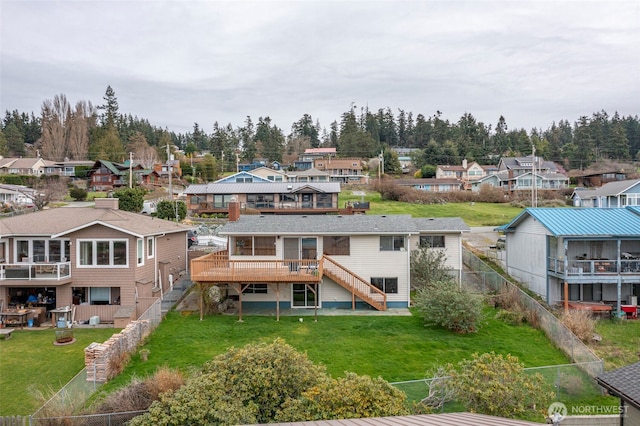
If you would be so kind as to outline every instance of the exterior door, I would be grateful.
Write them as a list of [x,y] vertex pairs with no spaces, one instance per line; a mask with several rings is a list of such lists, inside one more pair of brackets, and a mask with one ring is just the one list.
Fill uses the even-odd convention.
[[311,284],[307,285],[303,284],[292,284],[292,308],[312,308],[316,306],[316,300],[318,289],[317,284]]
[[284,260],[290,261],[289,264],[289,269],[292,271],[298,270],[299,263],[294,261],[300,259],[300,242],[299,238],[284,238],[284,243],[283,252]]

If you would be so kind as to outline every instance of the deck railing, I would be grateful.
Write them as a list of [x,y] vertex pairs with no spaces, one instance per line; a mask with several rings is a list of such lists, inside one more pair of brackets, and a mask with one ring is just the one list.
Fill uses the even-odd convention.
[[320,281],[322,274],[322,262],[315,259],[309,259],[299,260],[295,259],[273,260],[230,260],[227,251],[223,251],[202,256],[191,261],[191,277],[192,281],[209,282],[247,282],[251,283],[280,282],[315,282]]
[[0,264],[0,281],[9,280],[57,280],[66,279],[71,277],[71,262],[42,263],[21,262],[23,263],[10,263]]
[[[640,260],[636,259],[621,259],[619,269],[618,266],[618,260],[614,259],[592,259],[590,260],[571,260],[566,269],[566,274],[570,276],[583,275],[608,275],[621,273],[622,274],[640,274]],[[549,258],[549,270],[556,273],[562,274],[565,272],[564,259]]]

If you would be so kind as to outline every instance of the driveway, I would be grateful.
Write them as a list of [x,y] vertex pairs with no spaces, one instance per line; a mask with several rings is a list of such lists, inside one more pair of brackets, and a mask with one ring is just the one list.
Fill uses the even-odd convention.
[[471,227],[471,232],[462,234],[462,240],[471,246],[479,250],[483,251],[490,248],[495,246],[497,240],[501,233],[494,231],[495,227],[491,226],[489,227]]

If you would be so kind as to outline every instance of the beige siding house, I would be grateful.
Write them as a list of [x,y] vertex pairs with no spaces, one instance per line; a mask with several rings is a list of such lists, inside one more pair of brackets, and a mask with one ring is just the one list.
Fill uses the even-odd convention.
[[0,264],[0,304],[4,310],[11,307],[40,307],[49,310],[65,307],[75,308],[75,321],[85,321],[98,314],[102,322],[112,322],[119,308],[131,311],[131,320],[169,289],[175,279],[187,269],[187,227],[176,223],[118,209],[118,199],[97,199],[95,208],[58,208],[0,220],[0,256],[4,262]]

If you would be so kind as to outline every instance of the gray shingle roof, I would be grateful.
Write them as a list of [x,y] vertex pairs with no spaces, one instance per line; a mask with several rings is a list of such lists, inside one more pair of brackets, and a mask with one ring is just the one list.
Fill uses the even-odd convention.
[[631,405],[640,410],[640,361],[606,373],[596,378],[597,382],[615,395],[626,401]]
[[40,211],[32,213],[8,218],[0,220],[0,237],[13,236],[44,236],[63,235],[71,231],[95,224],[100,224],[132,235],[141,236],[159,235],[165,233],[184,232],[191,228],[177,223],[136,213],[110,209],[85,207],[66,207]]
[[470,228],[459,218],[437,218],[429,219],[425,218],[415,219],[408,215],[264,215],[241,215],[237,222],[228,222],[220,231],[220,235],[256,234],[309,235],[327,235],[346,234],[350,235],[411,234],[417,234],[421,231],[432,231],[467,232]]

